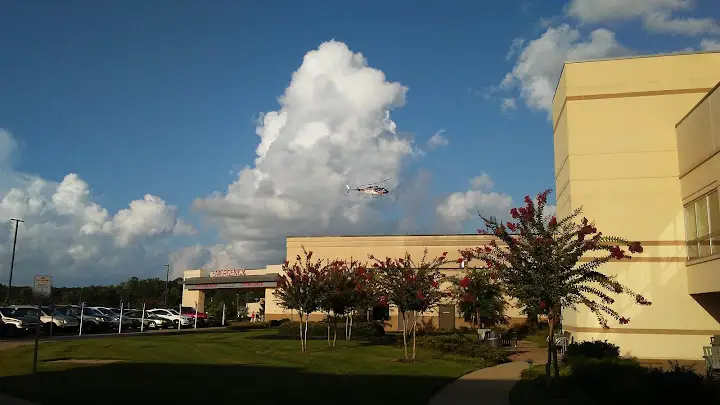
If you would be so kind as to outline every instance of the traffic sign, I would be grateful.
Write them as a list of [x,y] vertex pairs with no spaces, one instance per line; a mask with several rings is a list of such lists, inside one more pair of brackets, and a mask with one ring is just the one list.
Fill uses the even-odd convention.
[[34,280],[33,295],[37,298],[50,298],[52,289],[52,277],[50,276],[36,275]]

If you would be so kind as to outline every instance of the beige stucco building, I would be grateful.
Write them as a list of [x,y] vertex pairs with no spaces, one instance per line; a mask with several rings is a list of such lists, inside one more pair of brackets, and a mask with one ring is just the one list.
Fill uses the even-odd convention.
[[[440,256],[444,252],[448,252],[448,258],[460,258],[459,250],[486,245],[490,240],[488,236],[478,235],[408,235],[406,236],[353,236],[331,237],[288,237],[286,257],[292,260],[305,249],[313,252],[314,257],[333,259],[355,259],[367,262],[369,253],[381,258],[390,257],[397,258],[409,253],[414,260],[420,260],[427,247],[429,258]],[[265,320],[288,318],[297,318],[297,315],[284,310],[279,306],[273,294],[275,289],[277,276],[282,274],[282,265],[271,265],[263,269],[228,271],[222,273],[199,270],[185,270],[185,283],[183,297],[183,306],[196,306],[202,311],[204,307],[204,290],[218,288],[252,288],[265,290]],[[422,316],[422,323],[432,323],[435,327],[450,329],[468,324],[458,315],[455,304],[446,302]],[[388,329],[397,331],[403,327],[396,308],[391,307]],[[519,310],[509,299],[510,308],[505,312],[512,322],[518,322],[524,319]],[[456,276],[462,273],[462,264],[450,263],[442,271],[447,276]],[[319,313],[310,315],[310,320],[321,320],[326,315]]]
[[720,251],[712,243],[720,241],[720,209],[717,192],[720,163],[716,156],[720,143],[720,91],[713,91],[720,80],[720,53],[707,52],[566,63],[556,91],[553,107],[553,122],[557,209],[561,218],[580,206],[604,234],[642,241],[646,251],[629,261],[611,262],[601,270],[618,276],[620,281],[653,302],[651,307],[640,307],[626,300],[617,301],[613,306],[632,321],[626,325],[612,324],[609,331],[602,330],[593,314],[586,310],[563,312],[564,328],[581,340],[606,339],[620,346],[623,354],[649,359],[702,359],[702,345],[708,345],[710,336],[720,333]]
[[[708,345],[710,336],[720,333],[720,204],[717,189],[720,178],[720,92],[720,51],[565,63],[555,95],[552,116],[558,217],[564,217],[579,206],[605,235],[613,235],[643,242],[645,252],[628,260],[610,262],[601,271],[616,275],[621,282],[653,302],[653,306],[643,307],[621,298],[613,307],[632,320],[628,325],[610,324],[610,330],[603,330],[594,315],[585,309],[563,311],[563,327],[578,340],[606,340],[619,345],[623,354],[646,359],[702,359],[702,346]],[[489,237],[478,235],[428,236],[291,237],[287,239],[287,258],[294,258],[303,247],[324,258],[364,258],[368,255],[399,257],[406,252],[418,258],[426,247],[431,256],[486,244]],[[230,288],[266,288],[266,320],[290,317],[277,304],[272,293],[281,265],[223,277],[212,277],[201,270],[186,270],[183,305],[203,307],[203,288],[216,288],[224,284]],[[452,305],[448,303],[426,317],[439,328],[463,325]],[[397,329],[400,325],[396,311],[391,310],[390,328]],[[449,276],[462,272],[458,265],[444,269]],[[507,314],[516,319],[522,317],[516,307]]]

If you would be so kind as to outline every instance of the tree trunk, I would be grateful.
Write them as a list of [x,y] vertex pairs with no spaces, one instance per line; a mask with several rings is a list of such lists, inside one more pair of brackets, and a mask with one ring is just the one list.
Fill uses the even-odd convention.
[[407,333],[407,319],[406,315],[403,311],[401,314],[403,321],[403,338],[404,350],[405,360],[409,360],[408,354]]
[[[558,360],[558,349],[555,343],[555,340],[553,338],[553,358],[554,376],[558,378],[560,374]],[[560,310],[559,310],[554,313],[558,314],[553,317],[553,323],[555,326],[559,326],[560,322],[560,314],[561,314]]]
[[417,319],[417,315],[415,311],[413,313],[413,319],[412,338],[413,342],[412,353],[412,358],[413,362],[415,361],[416,357],[416,333]]
[[351,314],[350,319],[348,332],[347,339],[349,340],[351,339],[352,333],[353,322],[352,311]]
[[335,315],[333,319],[333,325],[334,333],[332,346],[334,347],[336,346],[337,336],[337,315]]
[[308,332],[309,316],[309,312],[306,316],[305,325],[305,331],[304,335],[305,343],[305,349],[307,352],[307,336]]
[[367,309],[366,310],[367,322],[371,322],[371,314],[372,310],[373,309],[369,308]]
[[299,326],[300,331],[301,349],[302,352],[306,351],[305,350],[305,341],[303,338],[303,316],[302,312],[299,312],[300,319],[299,323],[300,327]]
[[[350,324],[348,322],[348,318],[346,315],[345,320],[345,340],[350,340],[350,327],[349,329]],[[352,312],[350,312],[350,319],[352,319]]]
[[325,320],[328,324],[328,347],[330,347],[330,312],[328,312],[326,318],[325,316]]
[[548,334],[548,353],[547,362],[545,368],[546,373],[546,377],[550,378],[551,374],[551,365],[553,361],[553,353],[555,350],[554,327],[554,318],[551,311],[548,316],[548,323],[549,327]]

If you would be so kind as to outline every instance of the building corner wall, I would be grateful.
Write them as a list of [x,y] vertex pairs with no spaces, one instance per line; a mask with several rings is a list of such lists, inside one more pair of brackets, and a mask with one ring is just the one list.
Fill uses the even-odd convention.
[[[198,312],[204,312],[205,295],[204,291],[200,290],[188,290],[184,284],[183,287],[182,298],[181,300],[182,306],[192,307],[196,308]],[[190,278],[201,277],[205,276],[203,270],[185,270],[183,274],[183,280]]]
[[[594,220],[602,234],[642,241],[646,251],[628,261],[612,262],[600,268],[604,273],[615,276],[622,283],[654,303],[649,307],[642,307],[622,296],[612,306],[631,321],[627,326],[611,321],[609,330],[601,330],[595,315],[583,307],[578,312],[564,310],[563,325],[578,340],[607,340],[620,346],[622,354],[647,359],[698,359],[702,357],[702,346],[708,342],[712,330],[720,331],[716,321],[694,301],[687,291],[685,268],[684,226],[680,188],[675,124],[689,111],[720,78],[720,54],[696,54],[613,60],[566,64],[553,107],[556,179],[558,214],[562,216],[581,206],[587,219]],[[556,99],[564,95],[564,103]]]

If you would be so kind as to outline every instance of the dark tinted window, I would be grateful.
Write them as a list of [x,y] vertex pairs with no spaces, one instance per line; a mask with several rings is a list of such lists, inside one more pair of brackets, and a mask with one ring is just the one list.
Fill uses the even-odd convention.
[[21,317],[36,317],[38,316],[38,312],[36,309],[32,308],[21,308],[17,309],[12,312],[12,316]]

